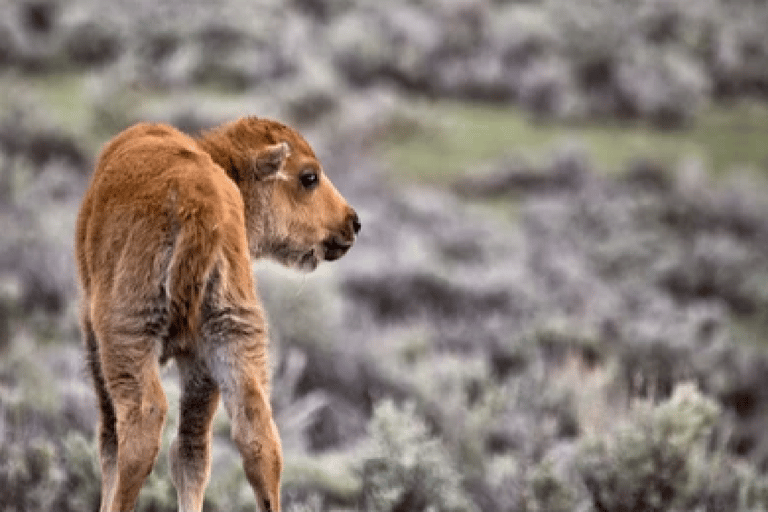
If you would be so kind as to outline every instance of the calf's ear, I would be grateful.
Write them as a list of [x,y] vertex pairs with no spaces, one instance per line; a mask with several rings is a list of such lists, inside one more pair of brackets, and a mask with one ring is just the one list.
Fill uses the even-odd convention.
[[255,173],[259,179],[285,179],[285,175],[282,173],[287,158],[290,154],[290,150],[289,145],[285,142],[280,142],[275,144],[267,146],[261,149],[255,154],[254,161]]

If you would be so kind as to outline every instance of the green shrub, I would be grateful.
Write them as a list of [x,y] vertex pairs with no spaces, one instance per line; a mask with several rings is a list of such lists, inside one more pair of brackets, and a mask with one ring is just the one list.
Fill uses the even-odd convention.
[[398,510],[421,511],[429,510],[446,511],[462,511],[474,509],[463,492],[460,475],[439,438],[432,436],[423,420],[418,417],[412,404],[398,409],[390,400],[376,406],[370,426],[373,449],[369,457],[364,461],[362,469],[364,509],[372,511],[389,511]]
[[648,119],[661,128],[677,128],[690,122],[696,115],[708,96],[711,88],[709,79],[701,63],[685,52],[675,49],[641,45],[637,45],[626,51],[617,67],[616,85],[622,101],[629,113]]
[[100,502],[100,470],[98,462],[96,442],[87,440],[81,432],[71,432],[64,440],[62,449],[63,463],[66,469],[67,479],[58,496],[55,509],[61,511],[65,510],[78,511],[96,510]]
[[11,443],[7,442],[0,443],[0,460],[5,461],[0,466],[0,509],[10,512],[23,512],[29,510],[51,510],[57,494],[57,490],[65,477],[64,469],[57,464],[58,451],[56,445],[50,440],[43,437],[37,437],[26,442]]
[[573,511],[576,503],[576,490],[570,486],[569,482],[563,480],[556,472],[551,461],[547,460],[536,466],[530,474],[528,483],[532,500],[531,509],[536,511],[557,512],[568,512]]
[[698,392],[693,385],[686,384],[677,386],[670,400],[654,407],[644,403],[638,405],[628,421],[618,425],[602,437],[583,441],[578,457],[577,467],[594,505],[598,510],[619,510],[640,512],[678,510],[747,510],[764,509],[768,504],[765,493],[766,477],[759,477],[747,466],[739,465],[730,460],[727,455],[711,451],[711,438],[720,410],[716,402]]

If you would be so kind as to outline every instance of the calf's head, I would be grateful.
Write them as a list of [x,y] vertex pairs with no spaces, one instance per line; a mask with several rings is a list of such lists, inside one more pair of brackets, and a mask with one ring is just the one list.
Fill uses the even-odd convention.
[[352,245],[361,227],[357,214],[332,184],[310,146],[298,132],[276,121],[252,117],[239,120],[204,135],[199,142],[227,172],[240,188],[245,204],[246,226],[251,254],[255,257],[269,257],[285,265],[307,271],[314,270],[321,261],[333,261],[344,255]]

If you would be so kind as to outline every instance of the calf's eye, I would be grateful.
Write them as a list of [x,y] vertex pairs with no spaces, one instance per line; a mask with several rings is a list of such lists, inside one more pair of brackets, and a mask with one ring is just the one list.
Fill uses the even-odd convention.
[[310,190],[316,187],[319,183],[319,176],[314,172],[306,172],[299,177],[300,181],[302,185],[305,189]]

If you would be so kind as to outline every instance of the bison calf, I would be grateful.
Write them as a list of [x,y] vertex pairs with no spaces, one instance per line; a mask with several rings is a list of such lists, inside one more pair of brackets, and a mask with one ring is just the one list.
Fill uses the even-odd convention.
[[200,511],[210,471],[211,421],[221,396],[232,423],[232,437],[242,456],[245,473],[261,507],[268,512],[280,510],[281,446],[270,408],[266,324],[252,278],[251,261],[265,256],[291,267],[311,271],[322,261],[339,259],[351,247],[361,226],[356,214],[325,175],[311,147],[296,131],[275,121],[251,117],[235,121],[193,138],[163,124],[137,124],[118,135],[104,147],[77,219],[76,250],[82,294],[81,324],[100,411],[99,447],[102,476],[101,512],[133,510],[141,486],[157,456],[168,404],[159,379],[159,364],[172,357],[177,361],[182,389],[178,432],[170,450],[171,474],[182,512]]

